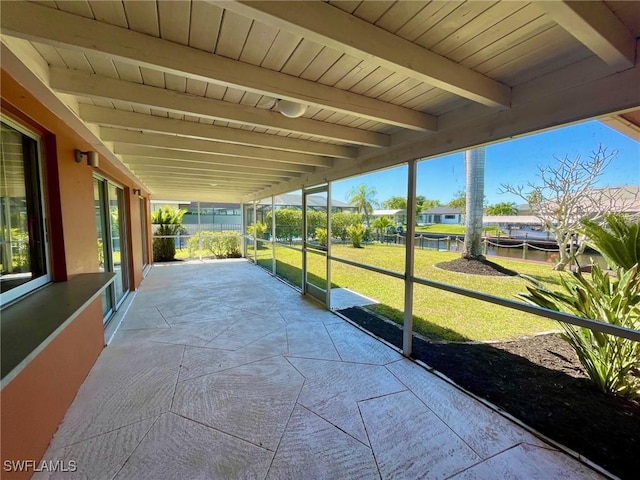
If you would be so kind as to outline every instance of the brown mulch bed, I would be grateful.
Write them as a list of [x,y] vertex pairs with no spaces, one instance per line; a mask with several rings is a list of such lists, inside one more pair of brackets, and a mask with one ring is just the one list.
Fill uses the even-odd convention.
[[492,276],[514,276],[518,273],[483,258],[478,259],[473,259],[459,258],[452,261],[435,264],[435,267],[445,270],[461,273]]
[[[446,375],[460,386],[500,407],[539,432],[577,452],[621,478],[637,478],[640,471],[640,402],[607,395],[598,391],[586,376],[573,350],[556,333],[493,344],[452,343],[432,343],[413,337],[413,356]],[[382,319],[365,309],[354,307],[339,312],[359,325],[401,349],[402,343],[402,331],[400,327]]]

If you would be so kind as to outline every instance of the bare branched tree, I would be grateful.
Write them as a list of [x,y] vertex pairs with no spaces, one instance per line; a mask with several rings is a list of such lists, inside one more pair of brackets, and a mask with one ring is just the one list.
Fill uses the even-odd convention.
[[566,156],[562,158],[555,157],[557,164],[545,167],[538,166],[538,182],[530,182],[526,185],[502,184],[500,193],[510,193],[518,196],[528,203],[532,214],[540,219],[545,230],[554,234],[559,248],[559,258],[553,269],[562,271],[575,256],[582,253],[586,243],[581,241],[575,249],[569,248],[578,238],[574,237],[580,229],[580,220],[586,217],[598,222],[609,211],[620,211],[624,209],[624,199],[619,189],[605,188],[596,188],[596,184],[617,154],[617,150],[610,150],[600,145],[587,160],[578,155],[573,160]]

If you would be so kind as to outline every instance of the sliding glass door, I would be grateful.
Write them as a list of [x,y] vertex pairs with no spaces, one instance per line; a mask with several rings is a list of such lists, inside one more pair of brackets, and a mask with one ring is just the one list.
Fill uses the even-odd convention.
[[147,220],[147,206],[145,198],[139,197],[139,204],[141,227],[142,255],[142,263],[144,269],[148,264],[148,243]]
[[116,185],[102,178],[94,178],[94,195],[98,244],[98,256],[100,271],[114,272],[116,276],[115,280],[105,292],[102,300],[104,320],[106,322],[124,299],[129,290],[127,237],[124,190]]

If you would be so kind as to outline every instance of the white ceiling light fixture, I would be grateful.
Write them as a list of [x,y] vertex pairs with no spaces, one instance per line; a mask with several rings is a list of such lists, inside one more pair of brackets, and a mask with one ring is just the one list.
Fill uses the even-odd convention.
[[299,118],[305,113],[307,109],[307,105],[297,103],[286,100],[279,100],[277,106],[281,114],[289,118]]

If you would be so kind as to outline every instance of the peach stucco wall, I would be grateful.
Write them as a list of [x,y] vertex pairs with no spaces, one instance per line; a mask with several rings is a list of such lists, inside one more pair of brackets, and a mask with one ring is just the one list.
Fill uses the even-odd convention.
[[[49,132],[55,135],[55,152],[45,152],[47,167],[58,169],[60,203],[62,211],[62,229],[66,262],[66,273],[71,276],[78,273],[95,272],[98,268],[97,243],[92,180],[94,172],[124,186],[130,208],[127,216],[128,226],[131,233],[129,246],[133,271],[130,288],[135,290],[142,278],[142,258],[141,237],[137,197],[132,194],[133,189],[144,188],[127,177],[106,158],[100,155],[100,168],[94,170],[84,163],[79,164],[75,162],[74,155],[75,149],[92,150],[91,146],[69,128],[66,124],[47,109],[6,73],[2,71],[1,83],[2,105],[3,113],[15,118],[43,135]],[[51,156],[55,157],[52,165]],[[54,230],[57,225],[50,225]]]
[[[139,197],[133,194],[133,189],[144,188],[126,175],[107,159],[100,155],[100,168],[96,170],[74,160],[74,149],[91,150],[91,146],[44,106],[8,74],[2,70],[1,82],[2,112],[43,137],[47,197],[46,202],[49,215],[50,251],[52,258],[54,281],[62,281],[77,274],[98,272],[98,252],[92,175],[96,173],[121,185],[124,189],[127,202],[127,229],[130,233],[128,245],[130,256],[130,290],[136,289],[142,280],[142,254]],[[3,460],[40,460],[65,413],[104,345],[101,301],[99,297],[79,314],[20,374],[4,387],[0,394],[2,455]],[[0,477],[5,478],[29,478],[30,474],[11,476],[0,467]]]
[[1,477],[5,479],[28,479],[33,472],[4,472],[5,461],[28,460],[39,461],[46,450],[51,439],[77,392],[104,346],[104,337],[101,319],[102,314],[100,297],[98,298],[76,318],[12,381],[0,393],[1,417],[1,456],[3,469]]

